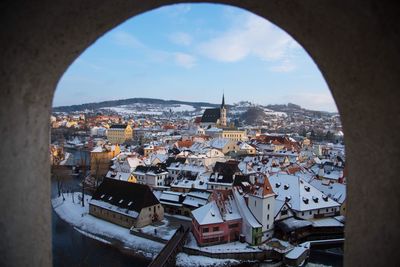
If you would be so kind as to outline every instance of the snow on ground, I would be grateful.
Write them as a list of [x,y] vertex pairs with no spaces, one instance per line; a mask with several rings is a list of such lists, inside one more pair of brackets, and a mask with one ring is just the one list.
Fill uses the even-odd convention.
[[187,240],[187,242],[186,247],[197,250],[212,253],[217,253],[247,252],[251,252],[262,251],[259,248],[251,246],[247,243],[242,243],[237,241],[235,242],[221,244],[217,245],[209,246],[199,247],[192,233],[189,233]]
[[179,253],[176,258],[176,266],[180,266],[185,267],[189,266],[193,267],[208,266],[233,266],[239,264],[240,262],[236,260],[230,259],[219,259],[211,258],[203,256],[199,256],[189,255],[185,253]]
[[186,112],[184,111],[192,112],[196,110],[193,106],[184,104],[168,105],[159,105],[141,104],[137,103],[130,105],[123,105],[112,107],[105,107],[100,109],[113,111],[119,113],[117,114],[126,115],[162,115],[163,112],[167,112],[171,111],[176,112]]
[[169,221],[167,219],[163,219],[159,226],[151,225],[134,230],[138,230],[140,232],[163,239],[164,240],[170,240],[176,231],[178,227],[177,225],[173,226],[174,225],[170,225]]
[[140,115],[138,114],[145,115],[143,114],[150,115],[161,115],[162,113],[162,111],[157,111],[151,110],[145,111],[147,110],[138,110],[134,109],[124,106],[119,106],[117,107],[108,107],[102,108],[100,109],[110,110],[122,115]]
[[172,108],[170,109],[174,112],[182,112],[187,111],[191,112],[196,110],[195,109],[193,106],[190,105],[180,104],[178,105],[170,107]]
[[110,241],[105,239],[117,240],[123,243],[124,247],[135,250],[135,252],[143,255],[148,258],[153,258],[157,255],[164,245],[160,243],[136,236],[130,234],[128,229],[119,226],[97,218],[88,214],[90,196],[85,197],[85,207],[82,207],[78,200],[80,193],[73,193],[75,202],[74,204],[72,200],[72,194],[64,194],[65,198],[64,202],[61,196],[52,200],[52,205],[56,213],[64,220],[73,226],[83,234],[90,237],[94,237],[101,242],[110,243]]

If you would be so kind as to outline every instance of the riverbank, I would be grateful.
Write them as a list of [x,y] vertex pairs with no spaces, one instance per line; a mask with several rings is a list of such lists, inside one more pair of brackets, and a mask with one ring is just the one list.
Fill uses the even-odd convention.
[[104,243],[110,243],[115,244],[122,248],[129,249],[133,251],[140,256],[143,256],[149,259],[153,258],[157,255],[164,245],[164,244],[130,234],[129,229],[121,227],[89,215],[89,207],[88,203],[90,200],[90,196],[85,196],[85,207],[82,207],[78,200],[80,193],[70,193],[68,194],[64,194],[65,200],[63,200],[63,196],[52,199],[52,206],[57,215],[65,221],[74,226],[76,230],[89,237],[94,238]]
[[[151,260],[159,253],[165,244],[146,238],[136,235],[130,234],[130,230],[97,218],[89,214],[89,206],[90,196],[85,196],[85,208],[80,204],[79,199],[81,195],[79,192],[64,194],[64,200],[62,196],[54,198],[51,200],[54,211],[64,221],[73,226],[76,231],[85,236],[106,244],[116,247],[126,254],[130,254],[136,256],[144,257]],[[176,265],[184,267],[191,266],[232,266],[236,264],[240,264],[240,261],[228,259],[216,259],[200,256],[189,255],[185,253],[179,253]],[[171,229],[169,231],[165,230],[157,231],[158,234],[165,232],[163,239],[166,239],[174,233]],[[150,226],[141,232],[151,234],[155,226]]]

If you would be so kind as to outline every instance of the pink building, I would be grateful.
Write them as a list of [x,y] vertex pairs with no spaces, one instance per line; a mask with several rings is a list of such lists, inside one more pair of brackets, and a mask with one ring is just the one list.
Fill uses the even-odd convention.
[[212,201],[204,206],[192,211],[193,218],[192,223],[192,231],[199,245],[209,245],[232,242],[238,240],[241,232],[242,223],[242,219],[239,213],[235,202],[231,194],[223,194],[219,192],[217,199]]

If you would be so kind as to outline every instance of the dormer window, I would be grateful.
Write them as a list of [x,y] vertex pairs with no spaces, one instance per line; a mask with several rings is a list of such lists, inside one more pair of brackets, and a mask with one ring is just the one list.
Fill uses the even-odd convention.
[[305,204],[308,204],[309,202],[308,198],[303,197],[302,199]]
[[313,198],[312,198],[315,203],[318,203],[319,199],[318,197],[313,196]]
[[287,202],[291,200],[291,196],[286,196],[285,199]]
[[123,201],[123,200],[122,198],[119,202],[120,205]]
[[131,206],[133,202],[131,200],[128,204],[128,206]]
[[101,195],[100,199],[101,198],[102,200],[105,196],[105,195],[106,194]]
[[289,184],[285,184],[284,186],[284,190],[288,190],[289,188]]
[[310,192],[310,187],[308,186],[306,186],[304,187],[305,191]]
[[321,198],[323,198],[323,200],[327,202],[328,200],[328,196],[325,195]]
[[110,201],[111,201],[113,197],[111,196],[107,199]]
[[276,188],[279,188],[281,185],[281,183],[279,182],[275,184]]

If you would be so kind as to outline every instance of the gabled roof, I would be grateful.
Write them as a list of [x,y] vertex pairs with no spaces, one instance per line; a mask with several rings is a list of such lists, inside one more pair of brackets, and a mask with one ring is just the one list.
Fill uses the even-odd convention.
[[209,143],[211,147],[218,149],[222,149],[226,146],[231,142],[231,140],[227,138],[215,138],[211,140],[210,139]]
[[151,206],[156,205],[160,203],[154,195],[148,186],[136,183],[132,183],[108,178],[105,178],[102,183],[97,189],[92,198],[94,200],[102,201],[124,209],[131,210],[135,211],[139,213],[144,208]]
[[340,205],[338,203],[327,196],[313,186],[297,176],[280,173],[269,176],[269,181],[271,184],[275,194],[277,195],[276,199],[282,200],[287,202],[292,209],[296,211],[303,211],[312,210],[331,207],[337,207]]
[[193,218],[197,221],[199,225],[205,225],[210,224],[223,223],[223,220],[220,213],[215,201],[213,201],[205,205],[192,211]]
[[264,178],[264,182],[262,183],[256,184],[256,186],[253,190],[253,195],[263,198],[264,197],[274,196],[275,194],[270,183],[266,175]]
[[201,119],[201,122],[204,123],[216,123],[218,119],[219,120],[221,116],[220,112],[220,108],[215,108],[211,109],[205,109],[205,110]]

